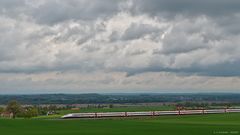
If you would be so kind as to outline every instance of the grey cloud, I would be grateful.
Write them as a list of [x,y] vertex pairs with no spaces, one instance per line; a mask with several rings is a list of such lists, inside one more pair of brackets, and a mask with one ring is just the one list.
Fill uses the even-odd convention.
[[198,49],[207,49],[208,46],[207,45],[203,43],[202,39],[198,37],[191,37],[190,35],[186,36],[182,35],[180,35],[184,33],[177,33],[176,35],[172,34],[166,37],[163,41],[163,46],[162,53],[170,54],[173,53],[186,53],[190,51],[194,51]]
[[0,7],[4,9],[14,8],[19,6],[25,3],[23,2],[25,1],[13,0],[9,0],[5,1],[7,0],[3,0],[1,1],[0,2]]
[[238,70],[240,67],[239,61],[235,62],[231,62],[233,63],[228,62],[220,64],[210,66],[204,67],[206,66],[199,66],[195,65],[191,67],[187,68],[182,68],[178,69],[172,68],[166,68],[157,66],[157,65],[146,68],[140,68],[136,69],[132,68],[127,68],[116,70],[119,71],[125,71],[127,72],[127,76],[125,77],[129,77],[134,76],[138,74],[141,74],[149,72],[163,72],[176,73],[180,75],[184,75],[189,76],[189,75],[208,76],[215,76],[228,77],[232,77],[234,76],[239,77],[240,75],[240,71]]
[[126,30],[121,39],[124,40],[132,40],[140,38],[144,38],[142,37],[148,34],[150,35],[154,33],[155,35],[157,32],[157,35],[161,35],[159,33],[162,31],[160,30],[159,29],[159,28],[151,26],[152,25],[144,24],[140,24],[132,23],[130,27]]
[[30,19],[34,20],[38,23],[50,25],[70,20],[95,20],[99,18],[105,17],[106,18],[111,16],[115,14],[120,10],[118,5],[125,1],[125,0],[116,1],[106,0],[103,2],[97,0],[93,0],[90,2],[86,0],[50,0],[52,1],[44,0],[39,0],[41,1],[33,0],[34,1],[24,0],[21,1],[17,0],[3,0],[1,1],[0,2],[0,14],[8,16],[14,18],[22,18],[22,16],[26,16]]
[[175,15],[179,14],[196,15],[203,15],[203,14],[211,16],[216,16],[231,15],[235,13],[240,11],[240,1],[236,0],[208,0],[200,0],[202,1],[196,0],[147,0],[149,1],[141,0],[134,0],[134,2],[139,4],[134,4],[134,6],[133,11],[142,13],[147,13],[151,15],[166,14]]
[[110,41],[113,42],[114,42],[120,39],[121,35],[116,31],[113,31],[109,37]]
[[240,17],[240,13],[239,11],[235,13],[233,13],[232,15],[224,16],[220,17],[222,18],[217,18],[215,21],[217,25],[225,30],[225,32],[224,34],[230,35],[228,34],[235,35],[239,35],[240,33],[240,27],[237,26],[240,24],[240,20],[239,15]]
[[53,1],[48,1],[37,8],[33,10],[32,14],[33,18],[37,20],[37,22],[51,24],[62,22],[68,20],[94,20],[101,17],[108,17],[119,11],[118,4],[120,3],[115,1],[110,0],[106,0],[103,2],[98,0],[94,0],[90,2],[86,0],[70,0],[66,1],[60,0],[55,0]]
[[136,55],[141,55],[147,53],[147,51],[145,50],[134,50],[132,51],[127,53],[127,55],[133,56]]
[[6,89],[16,90],[27,89],[54,91],[70,89],[76,91],[80,88],[84,90],[87,89],[119,89],[150,89],[167,88],[171,89],[186,88],[239,89],[240,64],[240,29],[239,25],[240,21],[240,4],[239,0],[213,0],[209,1],[205,0],[200,1],[190,0],[121,0],[118,1],[110,0],[21,0],[0,0],[0,84],[0,92]]
[[[0,25],[1,38],[0,45],[0,72],[15,73],[32,73],[54,71],[61,71],[65,72],[73,70],[77,70],[80,72],[92,72],[97,70],[108,71],[117,71],[126,72],[130,75],[147,72],[172,72],[182,74],[194,74],[210,76],[240,76],[238,69],[239,65],[239,38],[238,23],[240,19],[239,12],[237,8],[239,2],[231,0],[228,2],[222,0],[218,1],[197,1],[195,2],[186,0],[178,1],[171,0],[167,1],[160,0],[140,1],[139,2],[133,1],[133,5],[124,11],[118,6],[122,1],[118,2],[110,0],[100,1],[96,0],[90,2],[73,0],[67,1],[56,0],[54,1],[43,1],[37,6],[31,6],[25,1],[20,4],[14,1],[2,3],[0,7],[6,9],[5,13],[1,12],[4,23],[13,25]],[[27,19],[12,16],[15,9],[5,7],[13,7],[17,6],[21,14],[27,16]],[[168,12],[172,19],[167,19],[164,12]],[[220,11],[225,13],[221,15],[214,11],[224,8]],[[189,14],[195,14],[189,18]],[[214,18],[214,14],[219,17]],[[225,14],[230,14],[226,18]]]

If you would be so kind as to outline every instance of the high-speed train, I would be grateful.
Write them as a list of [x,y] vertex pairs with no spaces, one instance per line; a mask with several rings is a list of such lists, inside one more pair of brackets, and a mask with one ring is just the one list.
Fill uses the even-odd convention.
[[153,116],[170,115],[175,115],[200,114],[212,114],[223,113],[227,113],[240,112],[240,109],[216,109],[206,110],[202,109],[204,110],[185,110],[167,111],[155,111],[137,112],[106,112],[88,113],[76,113],[68,114],[61,117],[64,118],[93,118],[110,117],[124,117],[141,116]]

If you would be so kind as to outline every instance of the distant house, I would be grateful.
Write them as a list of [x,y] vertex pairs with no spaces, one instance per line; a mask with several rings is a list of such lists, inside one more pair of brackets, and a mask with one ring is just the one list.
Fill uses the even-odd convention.
[[8,118],[13,118],[13,113],[6,112],[2,112],[4,113],[1,113],[1,117]]
[[48,111],[46,115],[48,116],[49,115],[53,115],[57,113],[54,111]]

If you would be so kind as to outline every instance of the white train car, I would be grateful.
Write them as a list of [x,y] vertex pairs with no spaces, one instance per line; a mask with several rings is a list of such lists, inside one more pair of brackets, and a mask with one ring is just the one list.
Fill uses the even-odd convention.
[[229,113],[240,112],[240,109],[213,109],[209,110],[186,110],[168,111],[155,111],[137,112],[106,112],[88,113],[76,113],[68,114],[61,117],[64,118],[93,118],[110,117],[125,117],[142,116],[153,116],[170,115],[185,115],[202,114],[210,114],[225,113]]

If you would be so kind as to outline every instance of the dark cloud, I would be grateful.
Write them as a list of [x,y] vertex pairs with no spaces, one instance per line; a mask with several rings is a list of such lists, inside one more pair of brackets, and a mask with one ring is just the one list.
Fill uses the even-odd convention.
[[33,18],[37,20],[37,22],[47,24],[52,24],[61,22],[69,20],[93,20],[104,17],[109,17],[115,14],[119,11],[119,9],[118,5],[120,2],[110,0],[106,0],[103,2],[98,0],[94,0],[90,2],[86,0],[71,0],[65,1],[59,0],[55,0],[53,1],[48,1],[33,10],[32,14]]
[[164,14],[169,15],[177,15],[181,14],[192,15],[203,15],[216,16],[231,15],[235,13],[240,11],[240,1],[238,0],[199,0],[149,0],[147,1],[143,0],[134,0],[134,3],[138,3],[134,5],[133,11],[137,13],[146,13],[152,15]]
[[3,14],[3,12],[15,10],[21,7],[24,7],[25,5],[25,0],[21,1],[17,0],[1,0],[0,3],[0,8],[1,8],[0,12],[2,12]]
[[149,72],[163,72],[176,73],[180,75],[187,75],[187,76],[191,75],[206,76],[210,76],[214,77],[218,76],[225,77],[239,77],[240,75],[240,71],[238,70],[240,67],[239,61],[238,61],[230,63],[231,62],[228,62],[219,64],[208,66],[195,65],[189,68],[165,68],[160,66],[154,65],[150,66],[152,67],[144,68],[140,68],[134,69],[136,68],[129,68],[119,69],[116,71],[127,71],[127,77],[133,76],[135,75],[144,73]]

